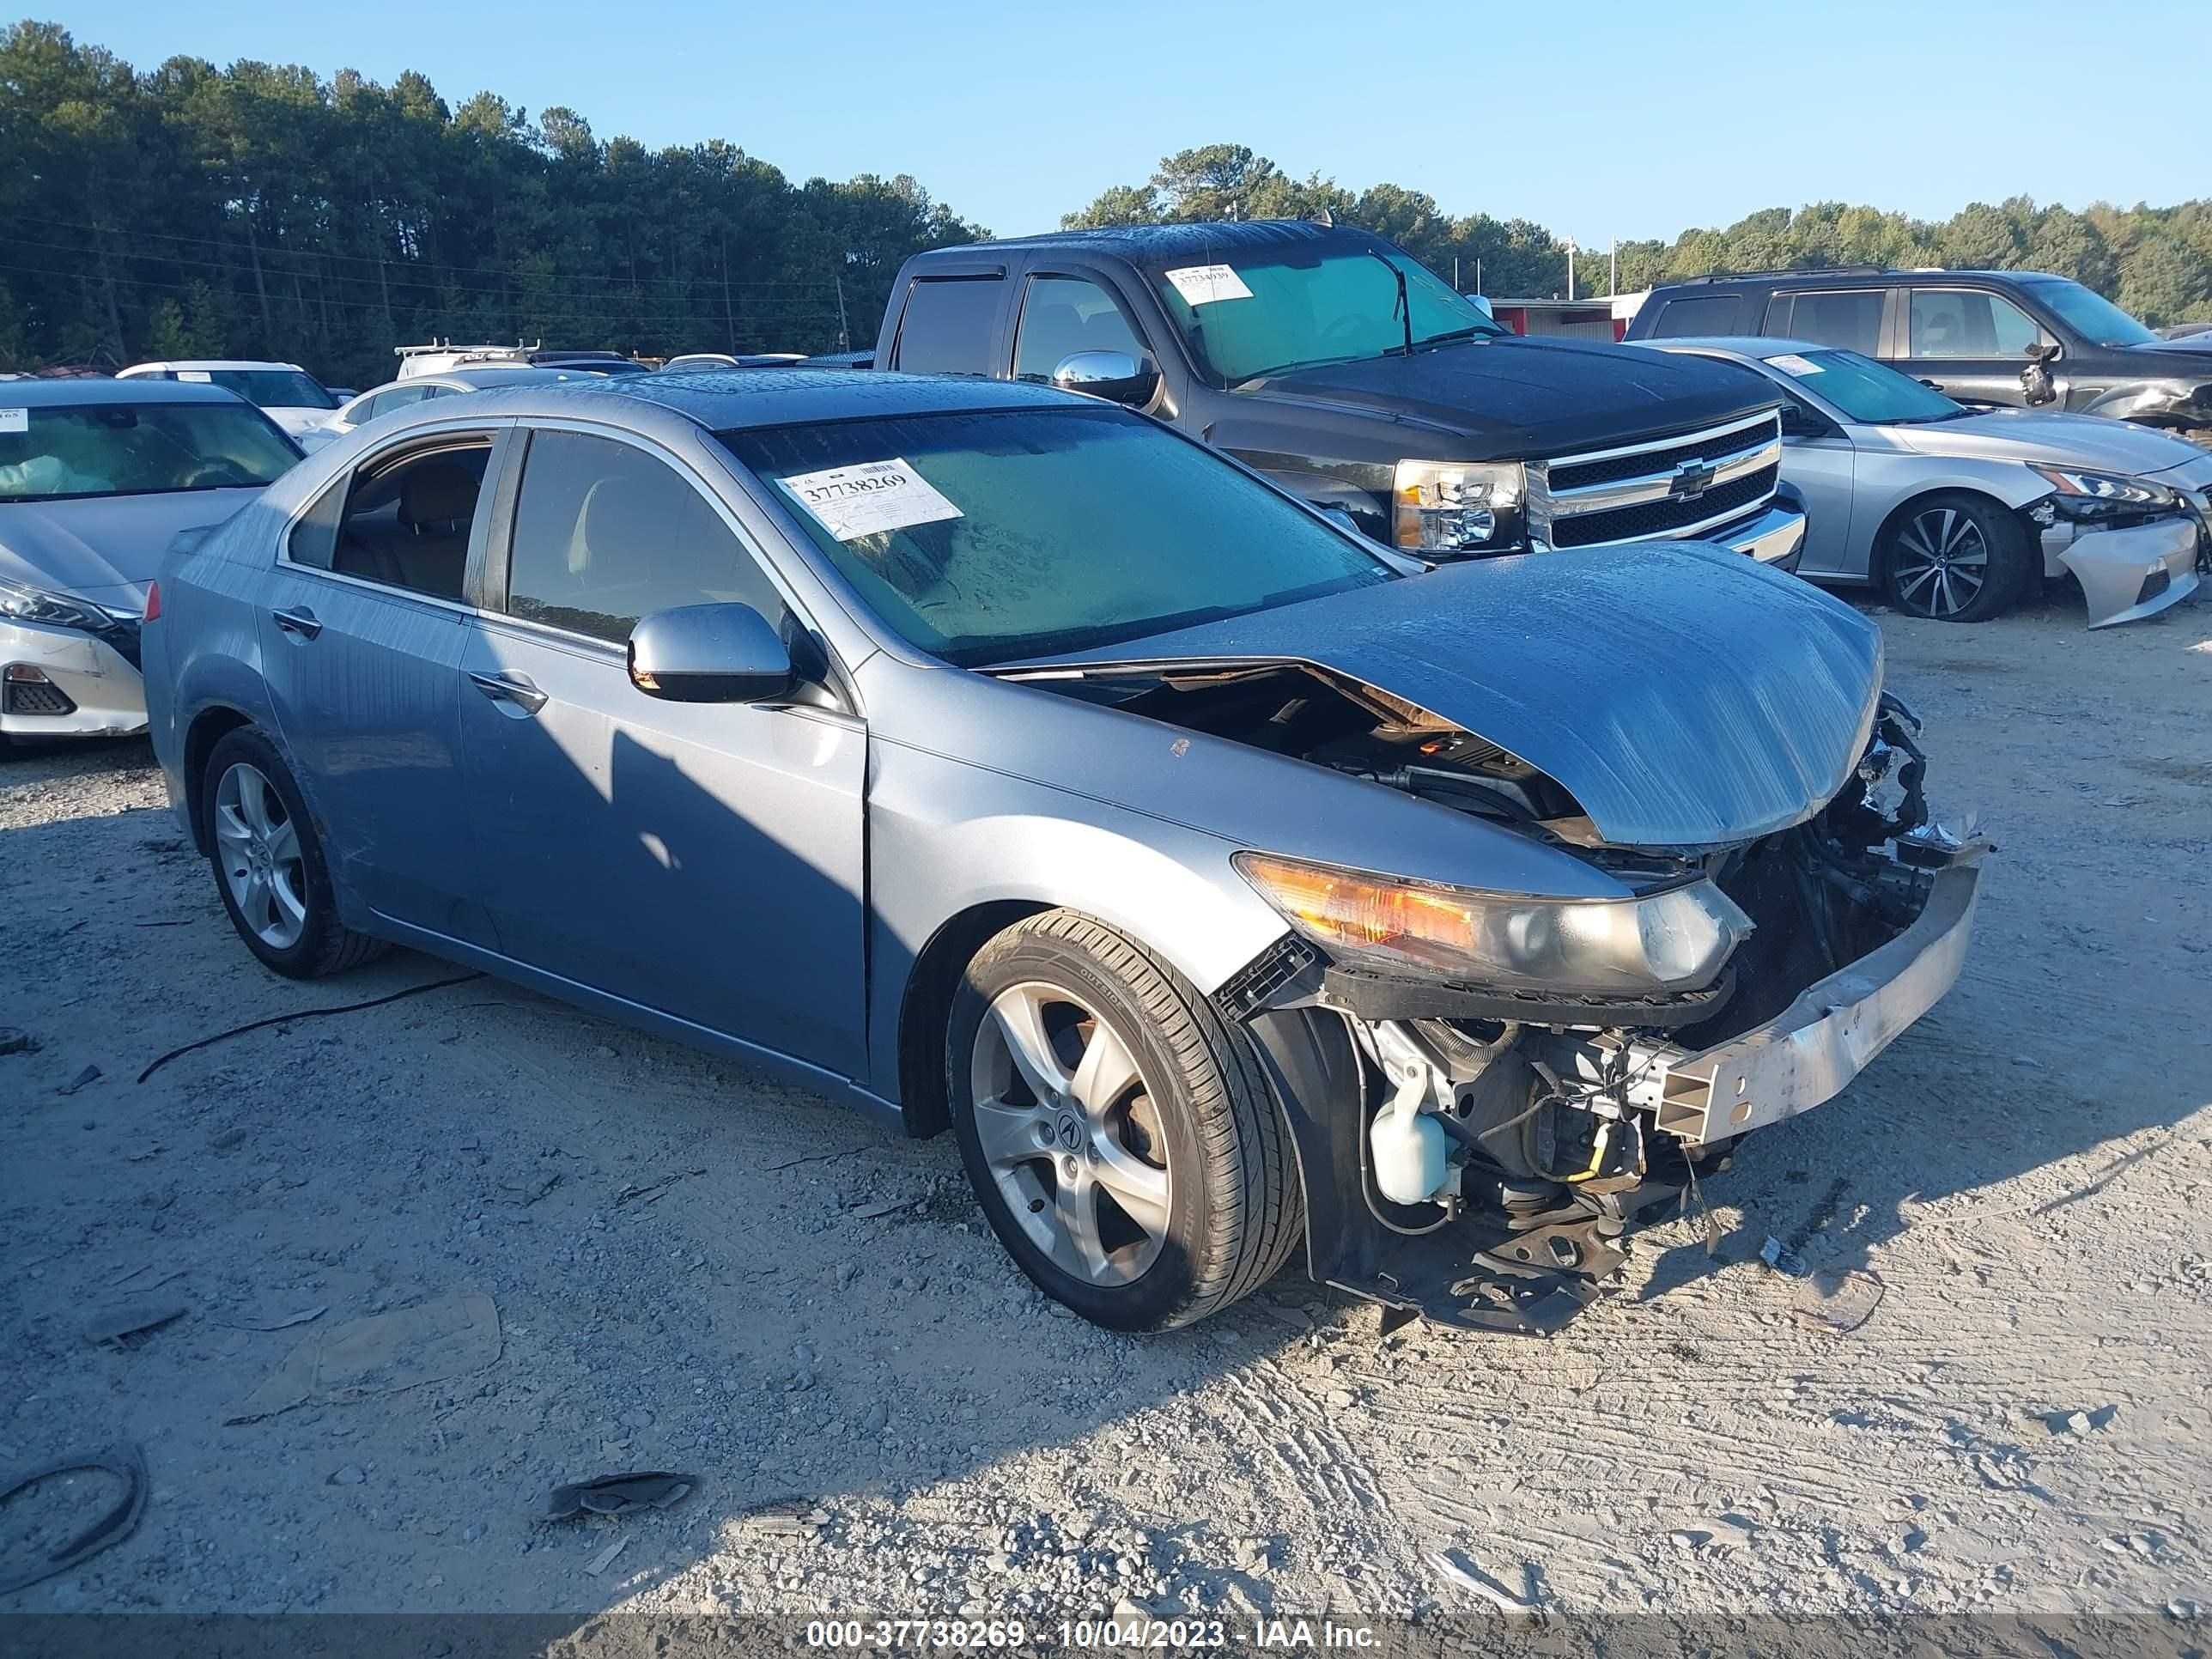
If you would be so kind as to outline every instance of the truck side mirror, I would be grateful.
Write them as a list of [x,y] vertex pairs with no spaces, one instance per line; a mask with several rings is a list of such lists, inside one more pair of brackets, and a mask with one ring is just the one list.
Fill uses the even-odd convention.
[[1136,409],[1151,402],[1159,383],[1158,369],[1148,358],[1141,361],[1121,350],[1092,349],[1076,352],[1063,358],[1054,370],[1050,382],[1060,389],[1093,396]]

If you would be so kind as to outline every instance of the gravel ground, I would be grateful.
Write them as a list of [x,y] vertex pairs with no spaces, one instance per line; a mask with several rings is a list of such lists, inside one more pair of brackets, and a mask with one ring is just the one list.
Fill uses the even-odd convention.
[[[2211,1200],[2212,628],[2203,608],[2094,635],[2057,606],[1976,629],[1884,619],[1894,686],[1928,718],[1933,796],[1951,816],[1975,808],[1999,843],[1965,981],[1838,1101],[1760,1136],[1711,1193],[1724,1233],[1717,1261],[1684,1222],[1643,1233],[1620,1289],[1550,1340],[1377,1330],[1375,1311],[1290,1276],[1207,1327],[1150,1340],[1098,1334],[1030,1292],[979,1219],[949,1140],[910,1145],[817,1099],[482,978],[364,1012],[258,1030],[133,1078],[162,1053],[249,1019],[393,994],[456,971],[406,953],[314,987],[268,975],[234,938],[140,744],[73,748],[0,762],[0,1017],[39,1045],[0,1060],[6,1144],[0,1188],[0,1466],[135,1438],[152,1474],[144,1522],[126,1544],[0,1603],[9,1611],[465,1610],[1094,1613],[1127,1600],[1237,1617],[1321,1610],[1431,1616],[1488,1610],[1430,1559],[1437,1550],[1565,1620],[1966,1611],[2212,1617],[2212,1264],[2202,1219]],[[363,1374],[357,1395],[234,1423],[301,1342],[353,1321],[470,1292],[489,1297],[497,1322]],[[1802,1329],[1758,1249],[1775,1234],[1814,1266],[1871,1269],[1887,1296],[1853,1335]],[[696,1474],[688,1499],[642,1518],[535,1521],[556,1482],[640,1468]],[[67,1536],[110,1489],[78,1476],[0,1510],[0,1551]],[[130,1299],[184,1316],[118,1345],[87,1340],[100,1311]]]

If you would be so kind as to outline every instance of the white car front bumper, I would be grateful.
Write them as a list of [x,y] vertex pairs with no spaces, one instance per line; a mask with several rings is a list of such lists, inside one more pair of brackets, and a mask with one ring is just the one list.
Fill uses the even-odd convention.
[[[141,672],[106,641],[74,630],[0,619],[0,733],[21,738],[118,736],[143,732],[149,723]],[[36,674],[35,678],[17,676],[16,669]]]
[[2199,527],[2193,515],[2179,515],[2160,521],[2122,529],[2091,530],[2067,537],[2074,526],[2061,523],[2045,531],[2043,539],[2047,571],[2053,562],[2073,574],[2084,591],[2089,627],[2096,629],[2153,616],[2179,603],[2197,590]]

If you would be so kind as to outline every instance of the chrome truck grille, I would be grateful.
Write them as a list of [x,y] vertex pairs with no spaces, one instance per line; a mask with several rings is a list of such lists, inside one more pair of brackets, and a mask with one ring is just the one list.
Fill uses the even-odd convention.
[[1554,548],[1584,547],[1647,538],[1690,538],[1761,507],[1774,495],[1782,449],[1778,415],[1771,411],[1720,426],[1631,446],[1553,458],[1531,464],[1529,503],[1531,539]]

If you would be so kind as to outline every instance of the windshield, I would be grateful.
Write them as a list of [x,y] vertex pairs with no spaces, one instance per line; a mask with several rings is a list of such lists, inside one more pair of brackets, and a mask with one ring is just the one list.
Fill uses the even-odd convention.
[[1358,543],[1189,441],[1115,409],[985,410],[733,432],[721,441],[786,501],[805,532],[890,629],[922,650],[969,667],[1088,648],[1391,579],[1396,572]]
[[2110,301],[2080,283],[2064,278],[2037,281],[2028,285],[2033,293],[2070,327],[2094,344],[2108,347],[2126,347],[2156,342],[2158,337],[2147,326]]
[[337,400],[317,381],[301,371],[271,369],[179,369],[173,376],[176,380],[216,385],[262,408],[337,408]]
[[0,387],[0,503],[266,485],[294,464],[301,453],[257,410],[225,403],[75,405],[9,410]]
[[1763,362],[1854,421],[1867,424],[1923,423],[1954,418],[1970,413],[1966,408],[1922,382],[1850,350],[1827,349],[1765,357]]
[[1152,273],[1162,302],[1197,360],[1228,386],[1297,367],[1385,356],[1403,350],[1407,332],[1398,300],[1397,277],[1403,273],[1415,347],[1506,332],[1474,304],[1401,252],[1380,242],[1236,250],[1223,262],[1171,267]]

